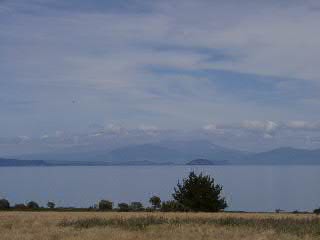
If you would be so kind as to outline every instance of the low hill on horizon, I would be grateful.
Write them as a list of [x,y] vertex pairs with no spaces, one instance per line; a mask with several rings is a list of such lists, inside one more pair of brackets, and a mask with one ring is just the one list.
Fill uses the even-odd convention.
[[306,149],[300,149],[288,147],[284,147],[278,148],[268,151],[259,153],[252,154],[246,158],[242,160],[242,164],[252,164],[254,163],[262,165],[286,165],[290,164],[295,165],[300,165],[304,164],[305,165],[320,164],[320,149],[314,149],[310,150]]
[[213,162],[231,165],[287,165],[320,164],[320,149],[308,150],[310,149],[301,149],[286,147],[278,148],[268,151],[257,153],[252,153],[241,151],[219,146],[206,141],[166,141],[168,142],[151,143],[132,145],[118,148],[111,150],[99,151],[56,153],[30,154],[14,158],[10,160],[0,160],[0,167],[10,163],[19,165],[24,164],[19,161],[24,160],[33,160],[27,164],[44,165],[56,164],[67,165],[148,165],[164,165],[168,164],[181,165],[186,164],[192,160],[199,159],[206,159]]
[[148,161],[156,163],[161,163],[184,164],[191,159],[204,158],[217,161],[240,160],[249,153],[223,147],[222,147],[203,140],[191,141],[165,141],[157,143],[150,143],[130,145],[109,150],[100,149],[84,152],[82,151],[76,152],[73,148],[72,151],[45,153],[27,154],[20,156],[15,156],[14,158],[26,160],[32,159],[33,160],[58,161],[89,161],[98,162],[96,161],[111,162],[114,164],[120,164],[129,162],[144,161]]
[[192,160],[186,163],[186,165],[226,165],[229,163],[226,161],[214,161],[206,159],[195,159],[193,160]]

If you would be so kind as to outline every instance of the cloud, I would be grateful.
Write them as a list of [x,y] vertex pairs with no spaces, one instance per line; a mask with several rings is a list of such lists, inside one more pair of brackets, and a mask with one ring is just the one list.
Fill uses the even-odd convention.
[[[115,1],[89,1],[36,0],[26,1],[11,0],[0,2],[0,52],[1,87],[4,99],[0,99],[0,126],[11,126],[15,134],[22,133],[29,136],[61,129],[61,131],[86,132],[85,126],[94,121],[103,126],[113,122],[120,123],[123,128],[115,126],[94,131],[96,135],[126,133],[126,129],[143,123],[161,128],[176,128],[187,129],[196,128],[213,119],[230,126],[234,120],[240,128],[272,135],[281,129],[316,129],[307,125],[298,127],[297,123],[281,124],[289,119],[297,119],[303,115],[305,121],[319,118],[319,114],[306,106],[320,101],[318,93],[320,89],[319,78],[320,35],[316,29],[320,19],[319,4],[315,1],[242,1],[167,1],[135,1],[131,4],[120,4]],[[219,124],[208,124],[203,130],[217,133],[224,133]],[[6,127],[2,127],[6,135],[14,134]],[[247,119],[259,120],[239,123]],[[21,126],[20,119],[24,119],[25,125]],[[292,104],[296,105],[296,110],[292,109]],[[12,106],[16,103],[27,103]]]
[[248,121],[248,120],[243,122],[242,126],[244,129],[253,130],[263,131],[267,133],[271,133],[275,131],[279,126],[280,125],[275,122],[271,121]]
[[224,133],[224,129],[219,126],[216,124],[208,124],[204,126],[203,125],[203,130],[210,133],[217,134],[222,134]]
[[39,138],[42,140],[50,138],[49,137],[49,135],[45,134],[46,135],[43,135]]
[[320,130],[320,122],[311,122],[295,120],[296,121],[290,121],[285,124],[285,128],[286,127],[290,129],[305,130]]
[[18,136],[18,137],[20,143],[27,142],[31,140],[31,138],[27,136]]
[[320,122],[313,122],[298,120],[281,121],[277,122],[268,120],[258,121],[260,120],[246,120],[240,123],[234,123],[230,124],[226,123],[214,124],[208,124],[202,127],[203,130],[209,132],[220,132],[222,133],[227,131],[230,132],[237,132],[238,130],[247,131],[259,132],[264,134],[268,138],[274,134],[284,132],[284,131],[297,132],[311,131],[315,132],[320,131]]
[[158,131],[159,129],[158,127],[151,125],[147,125],[143,124],[141,125],[140,125],[138,129],[140,129],[140,130],[148,132],[151,131],[151,132]]
[[[233,1],[229,3],[214,1],[165,1],[153,4],[152,11],[138,14],[130,11],[122,14],[115,12],[95,12],[73,11],[69,9],[65,12],[51,7],[34,0],[30,5],[20,4],[11,4],[12,11],[18,11],[14,18],[7,15],[7,19],[14,20],[10,24],[4,25],[5,31],[0,35],[16,44],[7,44],[5,52],[16,55],[8,64],[20,65],[16,74],[21,77],[35,78],[45,82],[44,77],[50,77],[49,81],[65,81],[103,86],[130,84],[142,78],[148,66],[193,70],[221,69],[247,73],[317,80],[320,73],[317,67],[320,35],[316,31],[320,13],[309,8],[314,2],[302,4],[292,3],[289,8],[272,2],[256,4],[249,1],[244,4]],[[212,50],[222,49],[225,58],[211,58]],[[20,11],[28,9],[35,9],[36,14],[26,14]],[[36,13],[40,6],[45,14]],[[191,21],[187,16],[192,16],[198,21]],[[26,23],[23,26],[19,24],[20,20]],[[5,1],[3,8],[8,8]],[[160,46],[168,46],[167,50]]]

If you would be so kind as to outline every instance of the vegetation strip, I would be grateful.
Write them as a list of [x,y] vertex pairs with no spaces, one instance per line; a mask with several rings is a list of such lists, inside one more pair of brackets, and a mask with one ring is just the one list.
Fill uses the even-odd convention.
[[73,220],[64,220],[59,223],[59,226],[64,227],[73,227],[83,229],[97,227],[119,227],[130,230],[145,230],[148,226],[164,224],[172,225],[195,224],[204,225],[202,224],[235,227],[247,227],[254,228],[258,230],[272,230],[278,233],[283,233],[294,234],[298,236],[313,235],[320,236],[320,219],[298,219],[286,218],[276,219],[272,218],[256,219],[234,218],[230,217],[224,218],[167,218],[163,217],[147,216],[148,217],[112,218],[108,219],[100,218],[92,218]]

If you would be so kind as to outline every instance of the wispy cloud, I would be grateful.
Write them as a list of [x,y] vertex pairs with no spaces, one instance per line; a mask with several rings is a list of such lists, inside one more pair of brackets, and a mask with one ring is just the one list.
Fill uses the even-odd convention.
[[[320,35],[317,30],[320,17],[319,4],[315,1],[223,1],[129,1],[89,1],[35,0],[25,1],[12,0],[0,2],[0,70],[1,74],[0,87],[0,128],[4,136],[15,136],[20,134],[33,137],[45,135],[58,129],[73,132],[86,132],[91,124],[106,126],[115,122],[126,128],[133,128],[144,123],[144,130],[151,132],[153,126],[168,129],[196,129],[212,121],[232,125],[233,121],[242,122],[248,119],[258,119],[242,123],[242,127],[252,131],[260,131],[272,137],[278,129],[303,127],[302,122],[279,124],[295,118],[309,123],[319,118],[319,113],[313,109],[319,105],[320,74],[318,66],[320,53]],[[212,132],[224,132],[212,123],[204,127]],[[304,125],[304,130],[316,128]]]

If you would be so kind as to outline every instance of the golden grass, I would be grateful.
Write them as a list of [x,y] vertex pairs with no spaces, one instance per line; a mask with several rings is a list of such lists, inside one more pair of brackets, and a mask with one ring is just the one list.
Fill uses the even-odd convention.
[[[139,239],[144,240],[191,239],[252,240],[267,240],[271,239],[288,240],[293,240],[304,239],[302,240],[320,239],[320,232],[316,232],[320,227],[320,220],[319,216],[308,214],[262,214],[240,213],[142,213],[92,212],[73,212],[0,212],[0,240],[62,240],[66,239],[71,240],[104,240],[108,239],[113,240],[133,240]],[[294,225],[282,232],[281,227],[276,227],[272,224],[268,225],[273,220],[280,224],[283,222],[286,229],[291,220],[294,223],[303,223],[302,228],[306,227],[306,231],[297,232]],[[151,223],[142,228],[131,228],[123,224],[126,220],[130,223],[151,218]],[[78,222],[82,223],[84,220],[90,222],[101,222],[106,224],[97,225],[93,224],[88,227],[77,226]],[[218,224],[221,219],[226,220],[228,224]],[[308,227],[309,222],[317,228],[316,231],[312,228]],[[239,224],[233,224],[238,222],[240,218]]]

